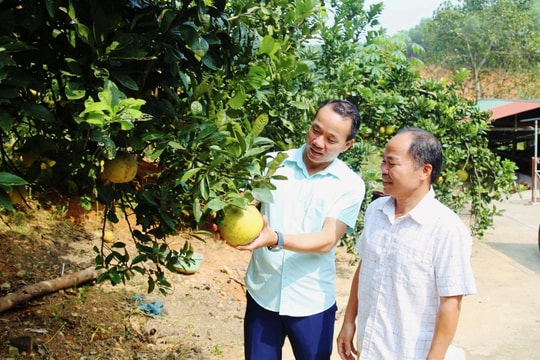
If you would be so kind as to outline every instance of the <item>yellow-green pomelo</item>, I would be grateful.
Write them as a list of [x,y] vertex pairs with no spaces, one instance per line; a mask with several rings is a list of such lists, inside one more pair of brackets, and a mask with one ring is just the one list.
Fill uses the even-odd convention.
[[114,240],[114,233],[110,230],[106,230],[104,233],[103,237],[103,241],[107,243],[112,243]]
[[469,177],[469,175],[466,170],[460,169],[456,171],[456,174],[460,181],[463,182],[467,181]]
[[220,224],[219,229],[221,236],[230,244],[234,246],[239,245],[246,245],[255,239],[262,229],[263,225],[263,220],[262,216],[258,210],[254,205],[248,205],[245,209],[232,205],[228,205],[223,210],[223,219]]
[[109,159],[105,160],[104,165],[103,172],[107,180],[113,183],[125,183],[130,181],[134,179],[136,175],[138,165],[136,156],[132,154],[125,152],[121,151],[117,153],[115,158],[110,160]]
[[395,130],[395,126],[393,125],[387,125],[385,129],[385,133],[388,135],[390,135],[394,134]]

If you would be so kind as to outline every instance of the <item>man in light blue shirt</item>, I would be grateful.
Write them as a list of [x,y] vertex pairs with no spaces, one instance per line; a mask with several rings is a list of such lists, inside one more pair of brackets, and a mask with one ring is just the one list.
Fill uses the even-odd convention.
[[305,144],[300,148],[287,151],[288,157],[275,174],[287,176],[287,180],[275,181],[276,188],[273,192],[273,203],[263,203],[260,210],[265,217],[265,227],[251,244],[236,247],[243,250],[254,250],[246,275],[247,296],[248,300],[244,325],[246,359],[267,360],[281,359],[284,340],[288,337],[296,358],[305,360],[316,359],[331,359],[336,306],[334,279],[336,274],[334,257],[337,243],[348,230],[354,228],[365,192],[364,180],[337,157],[353,145],[360,121],[357,108],[348,101],[330,100],[320,106],[307,134]]

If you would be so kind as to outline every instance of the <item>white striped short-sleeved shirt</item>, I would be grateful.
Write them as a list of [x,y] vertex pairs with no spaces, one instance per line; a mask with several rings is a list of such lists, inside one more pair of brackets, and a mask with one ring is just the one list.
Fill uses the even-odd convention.
[[469,230],[455,213],[438,201],[432,189],[408,215],[395,219],[395,199],[386,197],[375,200],[367,209],[364,220],[364,229],[355,247],[361,258],[358,294],[358,348],[361,354],[359,359],[425,359],[432,341],[440,297],[472,294],[477,291],[470,261],[472,246],[472,241]]

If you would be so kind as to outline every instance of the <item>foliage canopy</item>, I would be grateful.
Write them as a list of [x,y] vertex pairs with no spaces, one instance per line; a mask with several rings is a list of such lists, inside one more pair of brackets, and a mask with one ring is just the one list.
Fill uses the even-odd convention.
[[[399,38],[389,39],[368,28],[376,24],[381,4],[364,9],[362,0],[331,1],[330,9],[317,0],[226,1],[222,0],[165,1],[151,0],[104,1],[50,0],[31,2],[0,0],[0,125],[2,144],[0,202],[6,209],[13,209],[8,193],[17,185],[29,184],[44,199],[53,192],[77,198],[88,207],[97,201],[105,207],[103,222],[117,223],[119,214],[137,221],[131,232],[139,254],[130,259],[124,241],[96,248],[96,264],[109,270],[100,280],[109,279],[114,285],[126,281],[137,271],[148,276],[149,291],[168,288],[165,269],[173,270],[178,257],[189,258],[192,252],[189,242],[178,254],[168,250],[166,237],[189,227],[197,238],[207,221],[229,204],[244,206],[249,200],[270,201],[274,181],[282,181],[272,172],[284,158],[279,156],[269,164],[264,155],[268,150],[283,150],[303,143],[303,135],[319,103],[330,98],[348,99],[359,106],[363,122],[355,145],[343,158],[368,181],[368,194],[378,187],[378,154],[394,131],[405,126],[419,126],[433,132],[443,142],[446,160],[442,181],[434,186],[440,198],[457,212],[467,208],[473,231],[480,236],[491,224],[497,209],[489,204],[510,192],[515,164],[499,159],[488,150],[485,134],[490,127],[486,114],[480,113],[473,103],[456,95],[456,84],[422,79],[406,58],[406,42]],[[118,152],[128,152],[139,157],[139,171],[134,182],[111,184],[102,174],[104,160],[114,158]],[[469,179],[463,183],[456,174],[459,169],[469,172]],[[328,22],[328,11],[334,12],[334,22]],[[349,246],[354,238],[344,239]],[[357,231],[362,228],[360,216]]]

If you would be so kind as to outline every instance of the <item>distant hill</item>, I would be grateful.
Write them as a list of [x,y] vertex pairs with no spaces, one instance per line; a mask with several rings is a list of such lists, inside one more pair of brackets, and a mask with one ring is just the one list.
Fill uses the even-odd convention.
[[[482,88],[482,98],[491,98],[520,99],[525,100],[540,99],[540,81],[536,79],[532,79],[527,76],[517,76],[514,74],[508,74],[501,72],[493,72],[483,76],[481,80]],[[435,66],[427,66],[418,69],[422,76],[439,80],[444,78],[451,79],[454,73],[447,69]],[[465,84],[462,95],[470,99],[474,99],[474,89],[472,80],[468,80]]]

